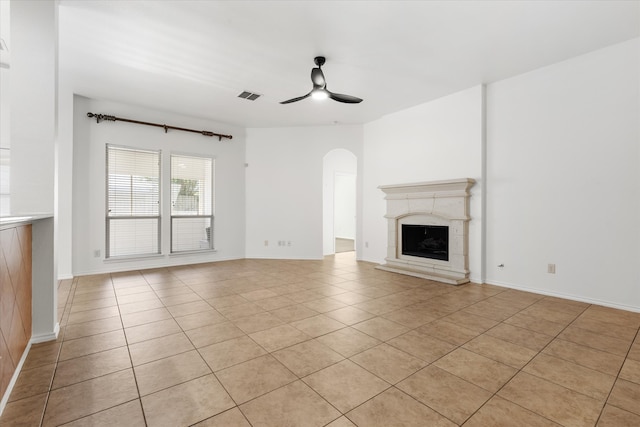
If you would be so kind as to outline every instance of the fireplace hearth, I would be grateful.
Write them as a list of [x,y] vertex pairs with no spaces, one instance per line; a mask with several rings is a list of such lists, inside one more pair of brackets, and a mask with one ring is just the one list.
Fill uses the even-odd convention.
[[476,182],[470,178],[461,179],[385,186],[378,187],[384,192],[387,203],[388,242],[385,263],[377,267],[383,270],[425,278],[456,285],[469,282],[468,254],[469,238],[468,233],[470,217],[469,212],[470,189]]

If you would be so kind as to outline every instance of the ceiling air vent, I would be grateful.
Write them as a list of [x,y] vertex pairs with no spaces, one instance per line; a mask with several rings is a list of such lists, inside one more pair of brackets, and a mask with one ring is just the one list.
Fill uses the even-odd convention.
[[262,95],[246,91],[243,91],[242,93],[238,95],[239,98],[248,99],[246,100],[254,101],[260,97]]

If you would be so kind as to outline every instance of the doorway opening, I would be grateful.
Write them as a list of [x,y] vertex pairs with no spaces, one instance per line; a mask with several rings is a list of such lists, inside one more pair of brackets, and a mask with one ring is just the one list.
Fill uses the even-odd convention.
[[334,237],[335,241],[334,248],[335,253],[355,251],[356,221],[356,174],[341,173],[335,173],[334,180]]
[[348,150],[342,149],[337,149],[331,151],[324,156],[323,163],[323,255],[330,255],[345,252],[356,252],[356,202],[357,160],[356,156]]

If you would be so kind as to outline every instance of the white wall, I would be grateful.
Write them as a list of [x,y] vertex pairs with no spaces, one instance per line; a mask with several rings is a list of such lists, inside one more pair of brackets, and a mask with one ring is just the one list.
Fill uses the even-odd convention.
[[[640,39],[636,39],[489,85],[487,91],[487,282],[640,311],[640,118]],[[556,263],[556,275],[547,273],[547,263]]]
[[58,85],[58,129],[56,141],[55,184],[56,241],[58,258],[58,280],[73,278],[72,240],[73,214],[73,158],[74,96],[72,88],[72,84],[64,73],[60,74]]
[[383,192],[376,188],[381,185],[397,184],[459,178],[474,178],[477,182],[472,189],[471,208],[469,261],[472,281],[481,282],[483,278],[482,247],[482,197],[483,123],[483,88],[478,86],[382,118],[364,126],[363,231],[363,259],[383,264],[387,248],[387,223],[385,218],[386,206]]
[[[10,148],[10,94],[11,90],[10,81],[10,50],[4,50],[0,52],[0,59],[1,63],[0,68],[0,148]],[[10,11],[11,1],[0,1],[0,36],[7,45],[7,49],[11,49],[10,30],[11,19],[10,18]],[[2,201],[0,198],[0,212],[2,212]],[[0,177],[0,184],[2,184],[2,177]]]
[[[77,275],[232,259],[244,258],[245,181],[244,172],[245,145],[244,130],[224,124],[121,104],[95,100],[76,96],[74,102],[73,163],[73,273]],[[104,261],[105,233],[105,146],[109,143],[145,149],[162,149],[163,163],[168,166],[170,152],[215,156],[215,213],[214,238],[216,253],[168,255],[170,243],[168,221],[163,222],[162,237],[163,256],[132,261]],[[166,133],[160,128],[120,122],[102,122],[98,124],[86,116],[87,112],[107,114],[138,120],[196,129],[204,129],[219,133],[234,135],[232,140],[212,138],[198,134],[172,130]],[[166,185],[163,191],[164,201],[168,200],[168,189]],[[94,257],[94,250],[100,250],[102,257]],[[168,209],[164,209],[161,215],[168,216]]]
[[54,213],[54,145],[56,129],[57,49],[57,3],[37,1],[12,1],[10,6],[11,32],[10,126],[11,144],[11,175],[10,179],[11,209],[13,213]]
[[[247,129],[247,178],[246,257],[251,258],[276,258],[319,259],[323,258],[323,157],[332,150],[342,148],[351,151],[359,160],[362,149],[362,126],[328,126],[320,127],[264,129]],[[278,241],[291,242],[291,246],[278,246]],[[358,159],[358,168],[361,163]]]
[[[10,91],[10,70],[5,68],[0,68],[0,216],[8,215],[11,213],[10,192],[10,101],[9,97]],[[7,3],[9,2],[0,2],[0,7]]]
[[10,148],[10,93],[10,75],[11,77],[10,69],[0,68],[0,148]]

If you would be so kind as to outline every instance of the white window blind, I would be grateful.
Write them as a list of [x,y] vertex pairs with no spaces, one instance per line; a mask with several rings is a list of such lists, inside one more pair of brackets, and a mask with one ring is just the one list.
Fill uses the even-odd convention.
[[202,157],[178,155],[171,155],[171,252],[178,252],[213,249],[213,159],[209,157]]
[[148,151],[115,146],[107,144],[107,179],[106,258],[160,254],[160,151]]

